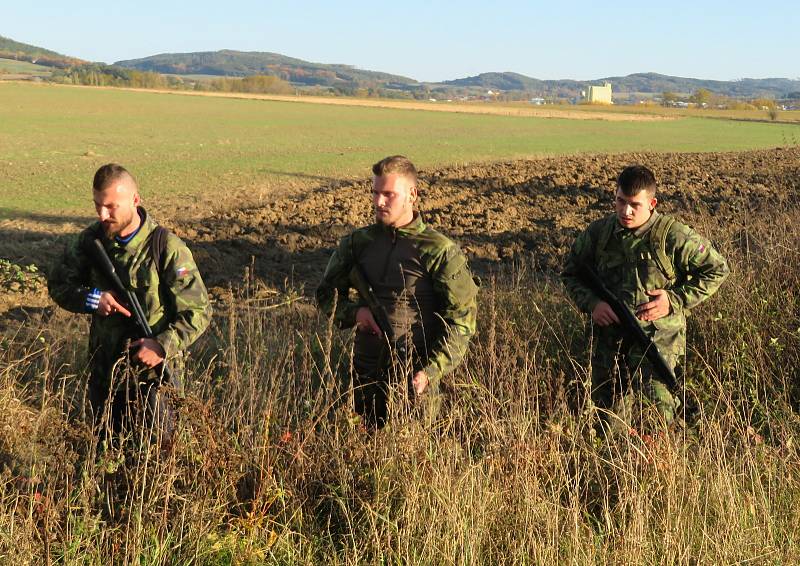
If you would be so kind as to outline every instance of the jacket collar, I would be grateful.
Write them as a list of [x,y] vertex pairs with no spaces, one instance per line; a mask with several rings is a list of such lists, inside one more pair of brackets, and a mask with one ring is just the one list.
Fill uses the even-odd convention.
[[659,216],[658,211],[654,209],[649,219],[641,226],[633,230],[623,227],[616,219],[616,214],[615,217],[615,224],[614,233],[616,234],[630,232],[635,236],[640,238],[647,234],[651,230]]
[[142,223],[137,233],[130,241],[125,244],[121,244],[113,237],[110,241],[103,235],[103,241],[108,248],[124,249],[127,254],[135,255],[148,239],[157,226],[157,224],[149,215],[144,208],[140,206],[138,210],[142,218]]
[[420,212],[415,210],[414,216],[411,222],[401,227],[393,227],[387,226],[381,223],[375,223],[374,225],[378,231],[384,232],[389,234],[412,235],[417,235],[425,231],[427,227],[423,220]]

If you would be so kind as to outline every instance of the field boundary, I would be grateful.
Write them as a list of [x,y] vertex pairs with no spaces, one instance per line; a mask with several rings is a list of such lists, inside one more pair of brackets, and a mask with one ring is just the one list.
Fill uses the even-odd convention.
[[[467,104],[456,102],[441,102],[399,101],[388,99],[333,98],[317,96],[301,96],[236,93],[186,91],[162,89],[149,89],[122,87],[50,84],[44,86],[99,90],[109,90],[161,94],[285,102],[317,104],[340,106],[426,111],[521,117],[608,121],[619,122],[652,122],[671,121],[679,118],[660,115],[595,111],[590,112],[557,108],[497,106],[490,106],[471,103]],[[23,82],[10,80],[6,82]]]

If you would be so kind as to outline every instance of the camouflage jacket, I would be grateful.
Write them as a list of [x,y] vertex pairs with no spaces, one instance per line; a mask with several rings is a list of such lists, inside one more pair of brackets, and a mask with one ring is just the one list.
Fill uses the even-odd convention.
[[[124,286],[134,292],[140,303],[156,339],[166,352],[167,359],[173,358],[195,341],[208,326],[212,314],[206,289],[191,253],[182,240],[174,234],[168,233],[164,252],[157,267],[153,261],[150,242],[157,224],[141,207],[143,221],[140,230],[127,244],[121,244],[116,239],[108,240],[104,234],[99,222],[95,222],[76,236],[70,238],[60,259],[53,265],[48,277],[48,289],[53,300],[61,307],[72,312],[85,313],[86,298],[94,287],[102,291],[112,290],[113,286],[97,265],[91,249],[94,239],[99,237]],[[105,317],[92,315],[90,334],[90,351],[93,357],[93,376],[110,379],[110,371],[117,359],[124,354],[126,340],[142,337],[134,320],[118,313]]]
[[[397,338],[410,336],[421,359],[421,366],[433,383],[454,369],[463,359],[476,326],[478,288],[470,272],[466,258],[456,243],[429,227],[417,215],[410,224],[401,228],[390,228],[378,223],[357,230],[342,239],[330,260],[316,294],[318,306],[342,328],[354,327],[356,311],[367,303],[354,292],[351,274],[356,261],[371,284],[378,302],[385,308]],[[358,332],[356,338],[356,358],[367,356],[378,346],[378,340],[366,333]]]
[[[617,295],[622,302],[632,309],[651,300],[646,290],[666,289],[671,307],[669,315],[652,322],[639,321],[642,327],[667,354],[682,354],[685,347],[685,317],[687,312],[713,295],[728,276],[729,271],[726,261],[708,242],[689,227],[668,216],[654,212],[648,222],[633,231],[620,225],[615,214],[593,222],[575,241],[565,263],[562,279],[571,298],[582,311],[590,314],[600,300],[577,276],[580,262],[589,262],[609,289]],[[619,332],[615,324],[605,329],[596,329],[599,334]]]

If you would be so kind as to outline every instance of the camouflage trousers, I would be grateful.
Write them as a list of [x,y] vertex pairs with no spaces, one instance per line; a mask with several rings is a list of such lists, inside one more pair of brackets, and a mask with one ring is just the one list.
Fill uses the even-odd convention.
[[[632,428],[639,430],[651,430],[670,425],[678,415],[681,401],[655,373],[649,361],[638,352],[609,351],[605,349],[598,349],[593,357],[592,368],[591,398],[595,407],[601,411],[603,420],[613,431],[626,433]],[[664,358],[674,371],[678,366],[679,356],[666,354]]]

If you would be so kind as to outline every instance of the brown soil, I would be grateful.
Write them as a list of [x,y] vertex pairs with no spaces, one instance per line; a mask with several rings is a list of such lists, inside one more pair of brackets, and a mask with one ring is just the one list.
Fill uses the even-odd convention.
[[[485,274],[506,265],[523,261],[545,271],[556,270],[578,230],[610,211],[616,175],[626,164],[643,163],[652,168],[660,182],[659,209],[672,212],[692,224],[702,225],[710,219],[730,225],[731,237],[747,236],[748,218],[768,217],[778,210],[794,206],[800,189],[800,147],[735,153],[588,155],[469,165],[421,172],[422,210],[428,223],[462,243],[478,272]],[[313,290],[338,239],[356,227],[371,222],[370,182],[366,180],[359,182],[331,182],[277,197],[267,205],[203,216],[201,209],[174,219],[158,216],[189,243],[208,284],[221,292],[229,284],[237,284],[252,261],[255,275],[273,289],[303,287],[307,293]],[[28,230],[19,225],[0,227],[0,257],[9,257],[20,263],[43,264],[60,250],[52,235]],[[22,304],[40,305],[45,298],[40,294],[23,299],[6,295],[0,303],[0,312]]]
[[[421,172],[422,211],[429,224],[460,241],[480,273],[514,261],[532,261],[538,269],[557,270],[576,233],[593,220],[611,211],[616,174],[627,164],[642,163],[652,168],[660,182],[660,210],[675,212],[689,222],[702,222],[708,216],[744,227],[748,218],[793,205],[800,190],[800,148],[737,153],[690,154],[637,154],[564,157],[463,166]],[[252,256],[256,274],[278,288],[286,281],[314,286],[339,238],[354,228],[371,222],[370,184],[368,180],[335,186],[324,185],[288,198],[278,200],[267,206],[231,212],[182,225],[177,232],[192,242],[194,251],[211,285],[221,285],[242,275]]]

